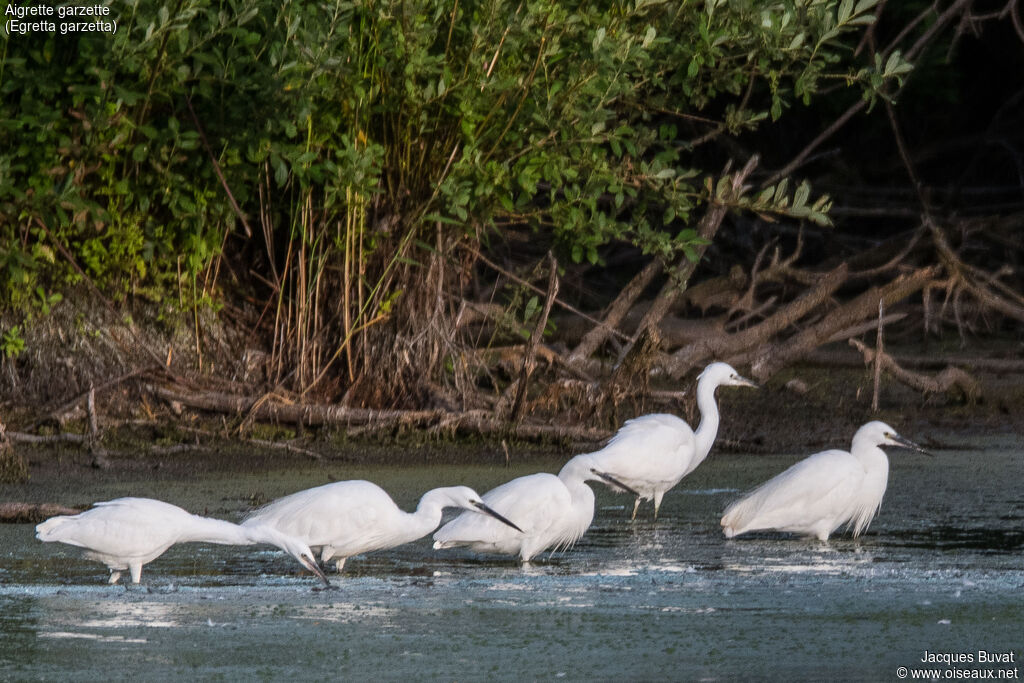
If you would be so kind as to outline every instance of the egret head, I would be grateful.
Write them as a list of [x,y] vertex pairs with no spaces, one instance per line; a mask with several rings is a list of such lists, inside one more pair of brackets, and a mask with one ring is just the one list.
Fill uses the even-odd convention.
[[591,481],[597,481],[605,484],[613,488],[613,490],[629,493],[638,496],[639,494],[635,490],[612,475],[595,466],[590,454],[582,454],[574,457],[565,464],[557,476],[564,481],[574,479],[582,482]]
[[758,388],[758,385],[752,381],[740,375],[733,367],[726,363],[722,362],[715,362],[708,365],[698,377],[698,383],[708,383],[712,386],[742,386]]
[[899,435],[894,428],[881,421],[872,421],[859,428],[853,439],[854,443],[863,441],[875,446],[889,445],[903,447],[929,455],[933,455],[917,444]]
[[315,575],[327,586],[331,585],[328,579],[314,558],[313,552],[305,542],[297,538],[279,531],[270,525],[263,524],[244,526],[248,537],[255,543],[264,543],[273,545],[285,551]]
[[522,532],[522,529],[499,513],[488,506],[483,502],[482,497],[471,488],[464,486],[457,486],[441,489],[450,500],[446,507],[458,507],[488,515],[516,530]]

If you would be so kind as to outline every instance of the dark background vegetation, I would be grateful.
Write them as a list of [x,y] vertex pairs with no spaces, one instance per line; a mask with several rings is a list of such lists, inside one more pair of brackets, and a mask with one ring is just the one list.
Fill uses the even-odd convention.
[[[7,414],[33,404],[56,416],[98,386],[104,405],[126,398],[131,414],[185,405],[252,416],[263,404],[402,410],[413,424],[437,425],[440,413],[472,416],[475,427],[585,415],[590,405],[613,406],[614,421],[657,399],[657,387],[721,356],[767,380],[847,336],[873,343],[878,301],[897,314],[885,330],[906,352],[927,351],[971,369],[967,356],[998,360],[1020,373],[1022,218],[1024,212],[1024,38],[1018,2],[601,2],[573,11],[556,2],[275,3],[262,0],[176,0],[168,5],[111,3],[117,34],[6,35],[0,58],[0,389]],[[973,402],[985,393],[975,385],[939,381],[916,389]],[[617,300],[624,305],[621,319],[609,319]]]

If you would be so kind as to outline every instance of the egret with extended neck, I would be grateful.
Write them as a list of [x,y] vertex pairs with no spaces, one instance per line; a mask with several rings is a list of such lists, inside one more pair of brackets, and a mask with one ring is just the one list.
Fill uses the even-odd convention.
[[691,472],[708,456],[718,432],[720,417],[715,398],[715,390],[720,386],[735,386],[758,387],[755,383],[741,376],[729,364],[718,362],[708,365],[698,378],[697,389],[697,403],[701,416],[697,431],[692,430],[682,419],[670,414],[650,414],[628,420],[603,449],[590,454],[596,467],[624,483],[637,493],[632,515],[635,520],[641,501],[653,499],[656,519],[664,494]]
[[327,584],[327,580],[317,564],[309,547],[300,541],[282,534],[258,528],[246,529],[227,521],[194,515],[177,506],[155,499],[126,497],[98,503],[92,508],[77,515],[52,517],[36,526],[37,538],[44,542],[59,542],[84,548],[86,557],[105,563],[111,572],[109,583],[116,583],[125,569],[130,572],[133,583],[140,583],[143,566],[161,555],[175,543],[204,542],[235,545],[271,544],[283,549]]
[[434,534],[434,548],[468,547],[478,552],[517,555],[522,563],[527,563],[537,554],[549,548],[560,549],[573,546],[590,526],[594,515],[594,493],[585,482],[598,481],[629,491],[627,484],[596,468],[589,455],[579,455],[569,460],[556,476],[545,472],[516,478],[484,494],[483,499],[491,508],[516,521],[521,530],[512,530],[484,517],[464,513],[445,525]]
[[514,523],[488,507],[478,494],[468,487],[460,486],[433,489],[422,496],[415,512],[409,513],[400,509],[383,489],[369,481],[354,480],[333,483],[297,492],[277,500],[255,511],[242,523],[243,527],[266,525],[304,541],[312,548],[321,550],[321,561],[325,563],[334,558],[338,572],[342,571],[347,558],[368,552],[390,548],[416,540],[430,533],[441,523],[443,508],[455,507],[465,509],[472,515],[493,519],[502,525],[518,531]]

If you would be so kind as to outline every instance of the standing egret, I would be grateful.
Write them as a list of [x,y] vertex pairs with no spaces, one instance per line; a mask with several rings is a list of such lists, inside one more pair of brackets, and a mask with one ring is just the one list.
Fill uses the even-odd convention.
[[465,486],[457,486],[433,489],[422,495],[415,513],[408,513],[400,509],[383,489],[368,481],[355,480],[337,482],[297,492],[274,501],[255,511],[241,523],[243,527],[267,525],[304,541],[314,548],[322,548],[321,561],[325,563],[335,557],[337,569],[340,573],[348,557],[376,550],[385,549],[411,542],[428,534],[440,524],[444,507],[466,508],[473,517],[486,515],[518,532],[519,527],[486,505],[475,491]]
[[872,421],[859,428],[853,437],[851,451],[829,450],[814,454],[797,463],[728,506],[721,520],[725,536],[730,537],[756,530],[776,530],[813,536],[824,542],[839,527],[846,524],[856,538],[866,529],[879,509],[886,489],[889,462],[880,445],[901,446],[929,454],[918,445],[898,435],[893,428],[880,421]]
[[90,509],[77,515],[52,517],[36,526],[36,537],[42,542],[59,542],[84,548],[86,557],[106,564],[110,571],[109,583],[116,583],[124,570],[130,571],[132,582],[139,584],[143,565],[152,561],[176,543],[201,542],[236,545],[271,544],[283,549],[327,584],[327,579],[316,562],[310,548],[301,541],[266,527],[245,528],[227,521],[194,515],[177,506],[155,499],[126,497],[97,503]]
[[590,455],[578,455],[568,461],[558,474],[538,473],[517,478],[493,489],[482,497],[491,508],[517,521],[521,530],[512,530],[482,516],[463,514],[446,524],[433,535],[435,549],[465,546],[479,552],[517,555],[524,564],[535,555],[550,547],[557,549],[570,547],[588,530],[594,515],[594,494],[585,481],[602,481],[624,490],[630,490],[626,484],[594,468]]
[[716,362],[707,366],[698,378],[696,394],[701,417],[697,431],[692,430],[686,422],[672,414],[650,414],[628,420],[603,449],[590,454],[595,467],[627,485],[635,492],[636,498],[632,515],[635,520],[641,501],[653,499],[655,519],[665,493],[696,468],[709,454],[717,434],[720,418],[714,394],[718,386],[744,386],[757,388],[757,384],[741,376],[728,363]]

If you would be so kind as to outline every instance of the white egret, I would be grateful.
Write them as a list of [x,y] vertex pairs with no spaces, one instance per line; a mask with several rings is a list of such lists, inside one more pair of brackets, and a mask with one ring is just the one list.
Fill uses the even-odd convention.
[[851,451],[831,450],[816,453],[797,463],[728,506],[720,521],[727,538],[755,530],[775,530],[813,536],[824,542],[839,527],[846,524],[856,538],[867,528],[880,507],[887,485],[889,462],[881,445],[901,446],[928,454],[921,447],[898,435],[893,428],[880,421],[872,421],[859,428],[853,437]]
[[52,517],[36,526],[36,537],[42,542],[59,542],[84,548],[86,557],[106,564],[110,570],[109,584],[116,583],[124,570],[130,571],[132,583],[140,583],[142,566],[158,557],[175,543],[198,542],[237,545],[270,544],[285,550],[301,564],[319,577],[326,585],[328,581],[318,565],[310,548],[303,542],[271,528],[258,526],[245,528],[227,521],[194,515],[177,506],[156,499],[126,497],[93,504],[93,508],[76,515]]
[[716,362],[707,366],[698,378],[696,394],[701,417],[697,431],[692,430],[686,422],[672,414],[649,414],[628,420],[603,449],[590,454],[595,467],[630,487],[637,494],[631,518],[635,519],[641,502],[653,499],[656,518],[664,495],[703,461],[709,453],[717,435],[720,419],[714,393],[719,386],[744,386],[757,388],[757,384],[741,376],[728,363]]
[[268,525],[306,542],[314,549],[321,549],[321,561],[325,563],[335,557],[337,569],[340,573],[348,557],[372,551],[390,548],[416,540],[430,533],[441,523],[443,508],[454,507],[466,509],[471,515],[491,519],[518,531],[519,527],[486,505],[475,491],[465,485],[433,489],[422,495],[415,513],[408,513],[400,509],[383,489],[369,481],[353,480],[333,483],[297,492],[279,499],[255,511],[242,522],[242,526]]
[[588,530],[594,515],[594,493],[585,482],[598,480],[628,491],[627,485],[594,468],[590,455],[578,455],[567,462],[558,475],[539,473],[517,478],[493,489],[483,496],[484,502],[496,511],[516,521],[521,530],[512,530],[482,516],[463,514],[445,525],[434,534],[434,549],[466,546],[479,552],[517,555],[524,564],[538,553],[550,547],[557,549],[570,547]]

